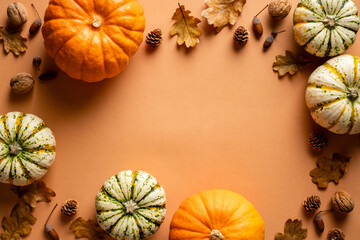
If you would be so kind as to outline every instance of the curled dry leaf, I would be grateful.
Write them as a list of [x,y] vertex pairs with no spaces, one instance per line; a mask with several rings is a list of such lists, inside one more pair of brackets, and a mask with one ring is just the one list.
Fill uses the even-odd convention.
[[332,158],[323,157],[318,159],[317,162],[317,166],[315,169],[311,170],[310,175],[312,177],[312,181],[316,184],[317,184],[319,188],[327,188],[329,182],[333,181],[334,183],[338,184],[339,180],[344,174],[347,171],[351,157],[346,156],[339,153],[334,153],[332,157]]
[[293,52],[286,50],[286,56],[278,55],[276,57],[276,62],[273,63],[273,70],[278,72],[279,76],[283,76],[288,73],[292,75],[296,73],[300,68],[301,67],[309,63],[309,61],[305,60],[304,60],[302,56],[296,56]]
[[285,224],[284,229],[284,234],[282,233],[277,233],[275,236],[275,240],[301,240],[306,239],[307,235],[307,229],[303,229],[302,226],[302,221],[297,219],[296,218],[293,222],[291,219],[288,219]]
[[32,208],[36,207],[37,202],[51,202],[51,198],[56,196],[56,194],[52,189],[48,188],[44,182],[42,181],[38,181],[26,186],[16,186],[12,187],[12,189],[20,198],[24,200],[25,203],[29,204]]
[[187,48],[192,47],[193,47],[198,43],[200,42],[198,36],[199,38],[202,34],[202,30],[201,29],[197,27],[197,25],[200,21],[199,19],[192,16],[190,16],[191,11],[187,10],[185,11],[184,5],[179,6],[179,8],[177,8],[172,18],[172,20],[176,21],[171,28],[170,33],[171,36],[178,35],[177,43],[181,46],[184,42]]
[[3,40],[3,46],[6,53],[8,53],[12,51],[14,55],[18,56],[26,51],[27,47],[24,43],[28,40],[20,35],[21,28],[20,30],[9,31],[4,27],[0,27],[0,40]]
[[234,25],[243,9],[243,7],[247,0],[205,0],[205,4],[206,4],[208,8],[202,11],[201,15],[207,19],[209,25],[212,25],[217,28],[217,32],[219,32],[229,23],[232,25]]
[[22,202],[18,203],[20,204],[15,205],[11,212],[11,213],[10,217],[4,217],[1,224],[4,231],[1,235],[1,240],[18,240],[29,235],[32,230],[31,224],[32,225],[36,222],[36,218],[32,215],[30,206]]
[[93,240],[106,239],[108,235],[107,234],[98,224],[95,220],[90,219],[86,221],[82,218],[80,217],[71,222],[70,226],[70,230],[75,232],[75,236],[78,238],[88,238],[89,240]]

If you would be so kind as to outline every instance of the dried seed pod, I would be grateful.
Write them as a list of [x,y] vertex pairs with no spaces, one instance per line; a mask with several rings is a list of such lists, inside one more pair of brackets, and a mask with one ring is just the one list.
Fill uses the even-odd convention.
[[323,219],[321,215],[322,212],[320,211],[319,213],[315,215],[314,220],[315,225],[318,231],[322,233],[324,231],[324,227],[325,228]]
[[344,232],[340,229],[336,228],[334,228],[329,231],[327,236],[327,240],[345,240],[345,236]]
[[146,37],[146,42],[149,46],[154,47],[156,47],[160,45],[162,40],[162,33],[161,29],[157,28],[150,32]]
[[34,68],[38,71],[40,71],[40,67],[42,62],[42,60],[40,56],[37,56],[33,58],[33,63],[32,61]]
[[263,33],[263,27],[261,22],[259,18],[258,17],[259,14],[265,10],[268,6],[267,4],[259,13],[255,15],[252,21],[253,28],[255,32],[258,37],[261,37]]
[[328,139],[323,135],[319,133],[314,132],[309,135],[309,143],[312,149],[316,151],[320,151],[327,147],[328,141]]
[[318,210],[321,204],[321,201],[319,196],[315,196],[313,195],[309,197],[306,197],[308,198],[304,201],[303,206],[306,211],[313,212],[317,210],[317,208]]
[[332,206],[334,210],[340,213],[346,214],[350,212],[354,209],[354,201],[350,194],[343,190],[340,191],[336,192],[335,192],[332,197],[331,200]]
[[54,227],[50,224],[48,224],[48,222],[51,216],[58,204],[56,204],[52,210],[44,226],[45,230],[45,231],[51,240],[59,240],[59,236]]
[[288,0],[271,0],[269,4],[269,8],[268,9],[269,13],[273,18],[278,20],[281,19],[285,18],[289,13],[291,9],[291,2]]
[[32,90],[34,86],[35,82],[32,76],[28,73],[20,73],[10,79],[10,86],[13,92],[17,94],[23,94],[28,92]]
[[78,205],[79,207],[78,201],[73,199],[68,199],[70,200],[66,200],[63,204],[61,210],[62,213],[67,216],[71,216],[75,215],[78,210]]
[[18,2],[13,2],[15,3],[10,4],[7,9],[7,14],[9,21],[13,26],[18,27],[22,25],[27,22],[28,18],[28,14],[26,9],[25,7],[22,3]]
[[32,35],[33,35],[38,32],[38,31],[42,25],[42,21],[40,16],[36,8],[32,2],[31,5],[36,13],[38,17],[38,18],[34,20],[34,21],[30,27],[29,30],[29,34]]
[[270,47],[273,43],[275,39],[279,33],[285,32],[285,30],[279,31],[273,30],[275,31],[272,31],[271,35],[267,37],[263,45],[264,48],[266,49]]

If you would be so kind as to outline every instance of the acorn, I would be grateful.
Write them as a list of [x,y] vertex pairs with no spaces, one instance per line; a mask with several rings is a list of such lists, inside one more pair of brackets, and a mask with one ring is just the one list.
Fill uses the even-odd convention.
[[39,18],[35,19],[29,29],[29,34],[32,35],[33,35],[38,32],[40,28],[42,25],[42,21],[40,16],[36,8],[32,2],[31,5],[36,13],[38,17]]
[[44,226],[45,230],[45,231],[51,240],[59,240],[59,236],[54,227],[52,226],[54,225],[48,224],[48,222],[51,216],[58,204],[56,204],[52,210]]
[[261,22],[259,18],[258,17],[259,14],[265,10],[268,6],[267,4],[259,13],[255,15],[252,21],[253,27],[253,28],[255,32],[258,37],[261,37],[263,33],[263,27]]
[[287,31],[285,30],[279,31],[273,30],[275,31],[272,31],[271,35],[267,37],[263,45],[264,48],[266,49],[270,47],[273,43],[278,34]]

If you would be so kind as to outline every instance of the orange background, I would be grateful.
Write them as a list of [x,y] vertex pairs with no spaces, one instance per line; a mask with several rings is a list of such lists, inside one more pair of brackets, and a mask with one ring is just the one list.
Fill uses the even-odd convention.
[[[300,53],[312,59],[294,42],[292,34],[292,14],[297,1],[293,0],[293,6],[290,16],[279,22],[272,21],[266,10],[260,16],[264,26],[264,34],[259,41],[253,36],[244,48],[233,47],[233,32],[237,26],[243,25],[251,29],[251,18],[267,4],[267,0],[249,0],[234,27],[227,27],[217,34],[200,15],[205,6],[203,1],[183,0],[182,4],[201,20],[200,26],[204,32],[199,44],[192,49],[177,46],[176,39],[169,36],[172,15],[177,7],[177,1],[153,0],[149,1],[139,0],[145,9],[146,25],[145,34],[159,26],[165,35],[161,46],[152,52],[143,43],[125,71],[115,78],[94,84],[89,84],[71,79],[61,72],[55,80],[44,82],[37,81],[32,93],[21,96],[12,94],[9,85],[10,78],[20,72],[34,73],[32,67],[32,57],[39,55],[43,58],[42,71],[55,69],[52,61],[46,54],[41,33],[28,41],[28,51],[18,58],[0,52],[0,115],[14,110],[35,114],[41,117],[54,132],[57,143],[57,157],[52,167],[43,179],[49,187],[53,188],[57,195],[50,204],[40,203],[33,213],[38,219],[28,239],[46,239],[43,229],[43,225],[54,204],[73,198],[80,202],[80,209],[76,217],[95,218],[94,198],[99,188],[107,178],[123,170],[143,170],[155,176],[165,190],[168,198],[166,220],[152,239],[167,239],[172,216],[181,202],[188,196],[204,189],[221,188],[236,191],[244,196],[254,204],[263,217],[266,227],[266,239],[273,239],[276,232],[282,232],[285,221],[289,218],[300,218],[308,229],[308,239],[325,239],[327,231],[336,226],[344,230],[349,240],[358,239],[360,232],[360,205],[345,218],[337,219],[331,214],[324,214],[326,229],[320,237],[316,232],[311,216],[304,213],[302,203],[306,197],[315,194],[321,196],[323,203],[322,209],[328,208],[331,195],[337,190],[346,189],[359,204],[360,191],[357,185],[360,180],[359,137],[333,134],[315,125],[304,103],[304,92],[309,75],[324,59],[319,60],[304,68],[294,76],[279,79],[271,67],[276,55],[285,53],[287,49]],[[319,156],[330,156],[334,151],[352,155],[349,170],[337,185],[330,183],[327,190],[319,191],[311,181],[309,174]],[[329,148],[324,152],[318,155],[310,150],[307,140],[308,134],[313,130],[317,130],[329,137]],[[8,216],[17,199],[9,185],[0,184],[0,217]],[[70,219],[62,217],[58,207],[51,219],[62,239],[74,239],[73,234],[68,230]],[[273,45],[268,51],[263,51],[262,43],[273,29],[287,30],[278,36]],[[27,36],[28,28],[36,16],[31,7],[31,0],[22,0],[29,12],[29,19],[22,34]],[[6,25],[6,7],[14,0],[0,0],[0,25]],[[346,53],[360,56],[360,39]],[[43,15],[48,1],[35,1],[38,10]]]

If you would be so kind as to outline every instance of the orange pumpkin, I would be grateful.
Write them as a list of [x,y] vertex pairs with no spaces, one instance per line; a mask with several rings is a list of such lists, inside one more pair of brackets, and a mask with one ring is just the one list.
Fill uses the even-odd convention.
[[264,240],[264,223],[259,213],[252,204],[239,194],[228,190],[207,190],[193,195],[186,199],[180,206],[173,217],[170,227],[170,240],[228,240]]
[[94,82],[113,77],[117,75],[126,68],[130,57],[134,55],[142,41],[145,24],[143,9],[137,0],[51,0],[45,13],[44,24],[42,28],[42,32],[45,43],[45,47],[49,55],[54,59],[57,66],[73,78],[83,80],[87,82]]

